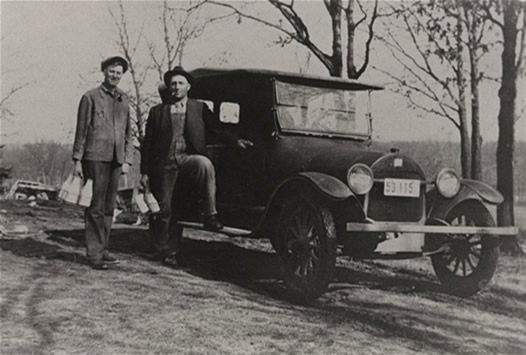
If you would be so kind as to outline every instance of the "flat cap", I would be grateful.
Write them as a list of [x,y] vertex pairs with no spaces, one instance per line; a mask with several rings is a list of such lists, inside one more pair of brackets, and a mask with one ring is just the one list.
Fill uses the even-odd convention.
[[118,64],[122,65],[123,69],[123,73],[125,73],[128,69],[128,63],[123,57],[117,56],[113,56],[103,60],[101,63],[101,71],[104,71],[107,67],[111,65]]

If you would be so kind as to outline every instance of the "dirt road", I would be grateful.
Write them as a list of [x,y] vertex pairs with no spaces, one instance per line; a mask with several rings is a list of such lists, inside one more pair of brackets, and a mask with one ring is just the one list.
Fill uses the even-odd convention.
[[185,230],[183,267],[173,269],[151,261],[139,254],[148,245],[146,228],[117,224],[112,237],[112,247],[122,262],[110,271],[94,271],[86,265],[83,243],[81,211],[63,206],[28,207],[26,203],[0,202],[0,225],[23,223],[32,231],[43,230],[38,235],[22,238],[0,236],[0,284],[1,354],[54,354],[236,353],[395,354],[526,354],[526,266],[522,260],[503,257],[490,287],[474,297],[463,299],[444,293],[435,278],[428,260],[356,262],[346,259],[339,260],[335,279],[326,295],[309,305],[294,304],[284,299],[283,287],[279,279],[279,263],[266,241],[234,239],[215,234]]

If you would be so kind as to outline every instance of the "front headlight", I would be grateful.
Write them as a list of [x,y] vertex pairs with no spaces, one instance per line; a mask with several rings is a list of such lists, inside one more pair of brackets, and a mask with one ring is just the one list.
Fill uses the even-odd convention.
[[373,185],[374,181],[373,173],[371,169],[367,165],[360,163],[354,165],[348,170],[347,177],[348,184],[351,189],[355,194],[360,195],[367,194],[371,189]]
[[447,168],[441,170],[437,176],[436,181],[436,185],[439,192],[442,196],[446,198],[450,198],[456,195],[460,188],[460,181],[456,174],[452,169]]

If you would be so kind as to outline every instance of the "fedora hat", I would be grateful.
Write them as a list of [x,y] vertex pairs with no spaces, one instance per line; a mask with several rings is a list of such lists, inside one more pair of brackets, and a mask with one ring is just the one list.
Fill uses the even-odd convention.
[[113,56],[103,60],[101,63],[101,71],[103,71],[109,66],[114,64],[118,64],[122,65],[123,69],[123,73],[125,73],[128,69],[128,63],[123,57],[117,56]]
[[188,72],[184,70],[182,66],[176,66],[171,70],[167,71],[164,75],[164,82],[167,87],[169,87],[171,78],[176,75],[183,75],[191,85],[194,79],[192,75]]

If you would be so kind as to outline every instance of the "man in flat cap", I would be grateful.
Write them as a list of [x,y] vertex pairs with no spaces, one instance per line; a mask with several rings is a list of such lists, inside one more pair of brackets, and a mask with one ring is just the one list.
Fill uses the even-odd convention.
[[[156,258],[172,265],[176,263],[180,233],[170,236],[171,228],[174,224],[172,212],[172,198],[176,181],[180,174],[196,182],[202,201],[201,209],[204,216],[204,227],[209,230],[220,230],[223,226],[217,216],[215,196],[216,192],[215,170],[207,155],[205,133],[212,131],[220,140],[245,148],[252,145],[250,141],[237,138],[221,129],[220,122],[204,103],[186,97],[193,81],[193,77],[181,67],[176,67],[164,74],[164,82],[166,89],[159,88],[163,103],[151,108],[146,127],[146,131],[141,152],[141,162],[142,184],[150,189],[159,203],[160,212],[150,216],[150,230]],[[170,242],[170,237],[178,239]]]
[[109,268],[109,264],[114,264],[119,261],[109,253],[108,247],[119,178],[121,173],[126,174],[132,161],[133,150],[130,114],[127,96],[117,87],[122,76],[128,70],[128,63],[124,58],[116,56],[105,59],[101,64],[101,70],[104,76],[103,84],[86,92],[81,98],[78,110],[76,130],[73,150],[74,174],[93,180],[93,190],[91,204],[85,211],[85,233],[88,263],[95,269],[105,270]]

